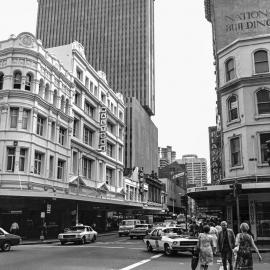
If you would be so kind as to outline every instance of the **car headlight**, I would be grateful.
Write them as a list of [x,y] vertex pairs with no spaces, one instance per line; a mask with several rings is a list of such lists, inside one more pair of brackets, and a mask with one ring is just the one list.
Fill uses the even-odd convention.
[[81,236],[82,235],[78,234],[77,233],[76,238],[81,238]]
[[58,235],[59,240],[60,239],[63,238],[63,235]]
[[177,245],[178,243],[179,242],[175,241],[174,240],[173,245]]

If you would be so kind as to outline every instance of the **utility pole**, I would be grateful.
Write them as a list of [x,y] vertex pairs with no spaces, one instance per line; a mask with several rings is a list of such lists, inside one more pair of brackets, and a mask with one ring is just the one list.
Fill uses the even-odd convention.
[[233,183],[235,184],[230,185],[230,187],[233,191],[233,197],[235,198],[236,206],[237,223],[237,229],[239,232],[240,224],[240,214],[239,199],[239,195],[241,192],[242,188],[242,184],[238,183],[237,180]]

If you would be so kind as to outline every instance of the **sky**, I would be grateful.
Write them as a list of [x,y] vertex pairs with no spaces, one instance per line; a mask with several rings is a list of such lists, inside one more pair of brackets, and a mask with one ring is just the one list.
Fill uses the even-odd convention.
[[[158,127],[159,147],[171,146],[176,153],[177,158],[181,158],[185,154],[196,154],[207,159],[207,164],[209,169],[209,150],[208,127],[215,124],[216,95],[215,90],[214,62],[212,44],[211,24],[204,18],[204,0],[187,1],[179,0],[155,0],[155,54],[156,114],[153,118],[154,123]],[[16,35],[25,31],[35,34],[37,11],[37,0],[2,0],[0,22],[1,27],[0,40],[5,40],[12,34]]]

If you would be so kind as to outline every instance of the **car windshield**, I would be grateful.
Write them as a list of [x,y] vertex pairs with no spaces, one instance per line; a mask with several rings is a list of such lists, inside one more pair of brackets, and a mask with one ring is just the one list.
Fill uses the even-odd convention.
[[130,220],[123,220],[121,225],[128,225],[129,226],[130,225],[134,225],[134,221]]
[[167,234],[173,234],[182,235],[183,233],[182,229],[180,228],[174,227],[176,228],[170,228],[164,229],[164,233]]
[[143,224],[142,224],[135,225],[135,228],[146,228],[147,230],[148,226],[148,225]]
[[71,227],[67,230],[70,231],[84,231],[85,229],[85,227],[83,226],[73,226],[75,227]]

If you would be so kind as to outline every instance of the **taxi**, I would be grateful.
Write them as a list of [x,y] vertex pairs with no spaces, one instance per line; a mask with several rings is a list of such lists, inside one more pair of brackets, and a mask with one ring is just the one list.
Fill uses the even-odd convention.
[[151,252],[154,250],[162,251],[168,256],[174,254],[178,252],[188,251],[193,252],[194,248],[197,246],[198,240],[196,237],[192,237],[188,235],[183,235],[183,231],[181,228],[173,226],[174,227],[157,227],[149,234],[144,238],[144,242],[146,245],[147,251]]
[[73,226],[67,229],[65,229],[65,232],[58,235],[58,239],[60,240],[61,244],[62,245],[63,245],[68,242],[72,242],[77,243],[84,244],[87,242],[95,242],[97,238],[97,232],[90,227],[90,226],[79,224],[80,225]]

